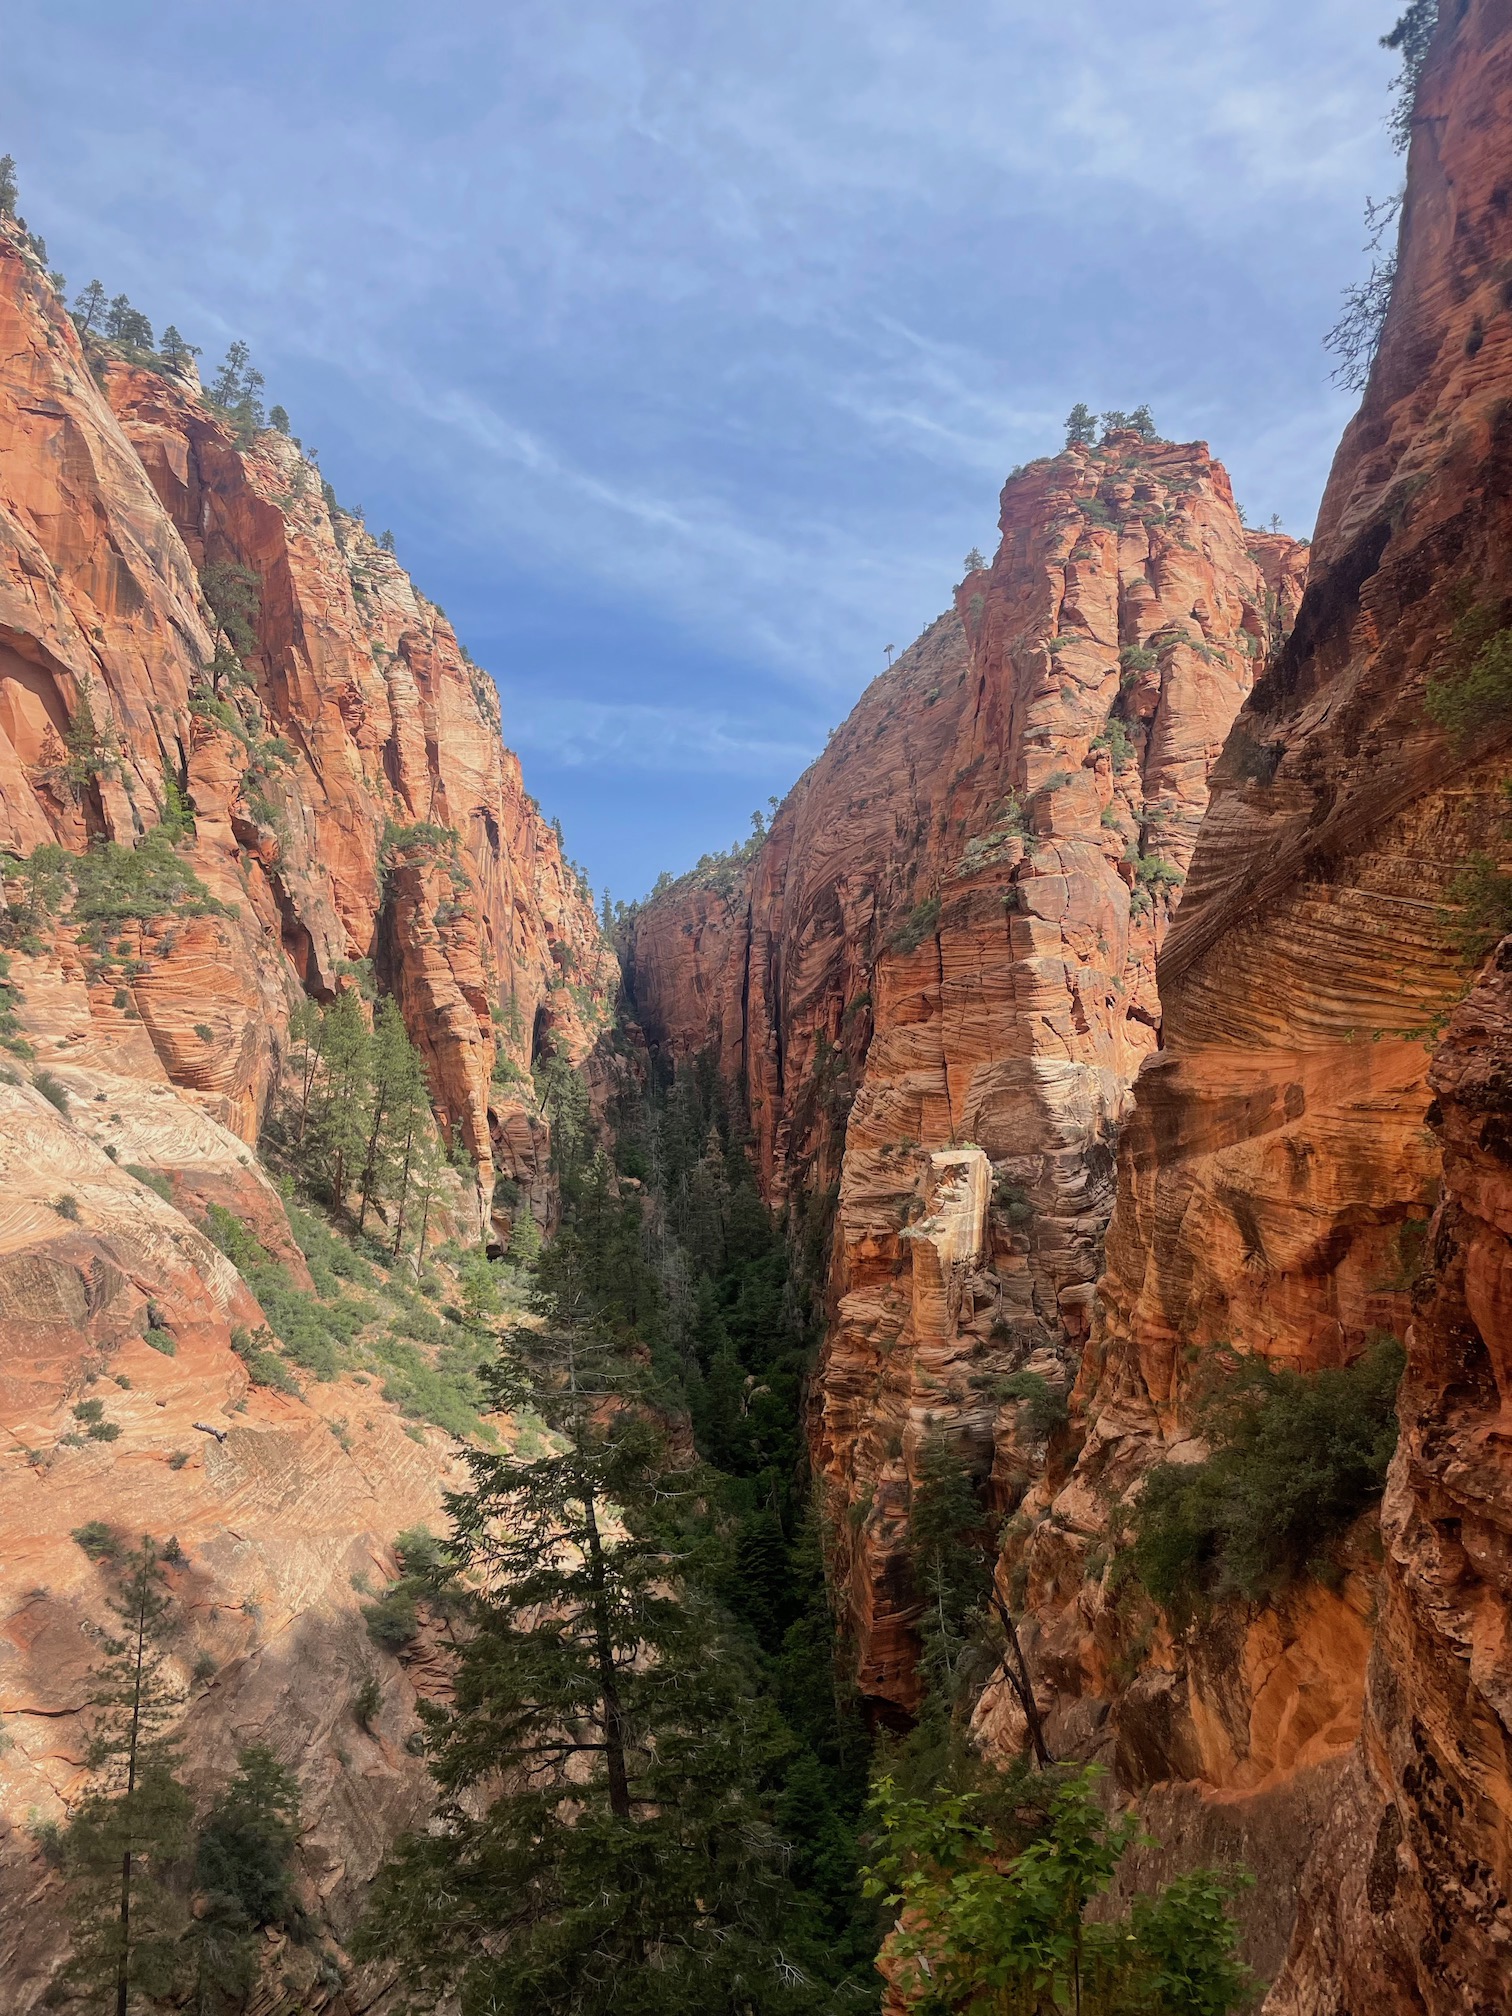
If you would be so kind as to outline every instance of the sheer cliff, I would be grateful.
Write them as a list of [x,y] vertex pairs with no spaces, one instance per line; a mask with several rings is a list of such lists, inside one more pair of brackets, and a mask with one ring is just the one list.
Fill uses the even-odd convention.
[[909,1490],[924,1437],[945,1430],[962,1439],[1007,1506],[1021,1493],[1034,1456],[1018,1403],[993,1398],[1003,1378],[1025,1368],[1063,1388],[1085,1337],[1113,1192],[1113,1144],[1134,1074],[1158,1041],[1155,956],[1178,901],[1207,795],[1207,775],[1266,652],[1291,621],[1306,553],[1288,538],[1244,532],[1225,473],[1200,444],[1174,445],[1125,431],[1024,468],[1004,488],[999,553],[960,585],[955,604],[868,692],[779,812],[755,859],[705,870],[649,904],[636,923],[627,980],[649,1039],[680,1055],[712,1050],[747,1102],[760,1168],[772,1194],[834,1216],[829,1330],[813,1402],[813,1454],[830,1493],[837,1557],[858,1637],[860,1686],[887,1713],[915,1706],[914,1598],[904,1566]]
[[[193,377],[79,338],[21,226],[0,220],[0,851],[6,947],[0,965],[0,1923],[6,2008],[35,2007],[62,1957],[56,1882],[39,1842],[85,1783],[86,1711],[110,1594],[99,1548],[169,1537],[172,1596],[191,1628],[174,1647],[196,1783],[224,1782],[239,1743],[270,1737],[303,1783],[306,1903],[340,1932],[394,1834],[424,1813],[430,1784],[412,1745],[414,1678],[370,1645],[359,1606],[393,1569],[395,1533],[439,1516],[441,1492],[462,1474],[447,1426],[466,1425],[442,1374],[468,1347],[465,1331],[372,1260],[344,1259],[339,1282],[254,1155],[302,1002],[377,992],[402,1008],[452,1161],[435,1183],[431,1241],[486,1231],[495,1195],[550,1219],[549,1127],[530,1077],[532,1061],[582,1058],[609,1017],[618,975],[587,896],[501,742],[497,692],[387,550],[344,512],[292,438],[212,406]],[[265,1347],[314,1324],[296,1380]],[[290,1961],[313,2006],[328,2006],[314,1947]]]
[[[1249,1949],[1286,2016],[1500,2010],[1512,1961],[1512,1742],[1508,1725],[1507,1204],[1507,929],[1512,499],[1512,12],[1499,0],[1443,8],[1417,91],[1394,294],[1361,408],[1340,446],[1311,551],[1244,537],[1206,454],[1118,437],[1019,472],[1004,491],[1002,546],[936,626],[872,689],[789,800],[755,859],[678,884],[636,920],[628,976],[649,1037],[680,1055],[710,1049],[745,1095],[769,1193],[833,1218],[828,1332],[814,1380],[809,1434],[864,1688],[885,1718],[917,1701],[906,1520],[922,1438],[949,1432],[1006,1513],[998,1592],[1018,1617],[1041,1716],[1057,1753],[1105,1758],[1166,1840],[1169,1861],[1240,1857],[1259,1872]],[[1120,1554],[1151,1469],[1204,1458],[1198,1403],[1219,1351],[1305,1374],[1352,1365],[1386,1335],[1406,1344],[1398,1446],[1380,1513],[1361,1516],[1332,1566],[1179,1621],[1136,1593]],[[974,1731],[989,1754],[1014,1755],[1028,1734],[1016,1693],[1000,1676],[978,1701]],[[1039,1374],[1039,1406],[1002,1394],[1012,1371]]]

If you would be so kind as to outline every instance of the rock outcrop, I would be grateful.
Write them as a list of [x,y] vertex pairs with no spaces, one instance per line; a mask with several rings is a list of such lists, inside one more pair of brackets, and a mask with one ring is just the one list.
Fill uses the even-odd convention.
[[[814,1401],[812,1449],[832,1496],[836,1551],[858,1635],[861,1686],[884,1713],[910,1711],[916,1700],[913,1596],[903,1562],[908,1495],[924,1437],[944,1431],[964,1441],[1009,1508],[1035,1463],[1018,1404],[993,1398],[1003,1375],[1026,1368],[1062,1388],[1087,1326],[1113,1190],[1113,1143],[1133,1076],[1158,1039],[1155,957],[1184,881],[1214,764],[1236,711],[1295,608],[1306,557],[1292,540],[1245,534],[1224,472],[1203,446],[1150,441],[1128,430],[1028,466],[1004,488],[999,553],[959,587],[955,606],[874,685],[782,807],[755,857],[712,865],[650,903],[636,921],[627,982],[650,1040],[679,1056],[711,1050],[745,1099],[768,1194],[834,1212],[830,1327]],[[939,1155],[973,1150],[984,1212],[979,1234],[942,1257]]]
[[19,230],[0,229],[0,846],[21,854],[52,840],[78,852],[100,836],[130,846],[162,821],[170,783],[188,797],[195,835],[181,853],[216,901],[238,912],[130,945],[122,987],[172,1082],[254,1142],[282,1051],[289,1008],[302,992],[326,1000],[365,960],[401,1004],[446,1128],[468,1148],[486,1199],[496,1165],[545,1200],[543,1136],[527,1068],[543,1050],[581,1059],[606,1019],[618,977],[590,902],[501,741],[497,691],[394,559],[336,500],[293,439],[269,427],[245,434],[202,397],[194,379],[84,348]]
[[[1185,896],[1159,964],[1163,1048],[1143,1069],[1123,1136],[1101,1311],[1075,1394],[1082,1446],[1069,1478],[1040,1480],[1006,1564],[1030,1620],[1034,1662],[1063,1739],[1107,1747],[1132,1787],[1180,1779],[1227,1798],[1287,1787],[1330,1816],[1305,1873],[1295,1947],[1266,2007],[1317,2016],[1396,2010],[1487,2015],[1505,2004],[1512,1954],[1512,1666],[1508,1659],[1507,1214],[1505,955],[1465,991],[1505,915],[1512,716],[1505,666],[1512,635],[1512,161],[1512,14],[1502,0],[1444,8],[1417,97],[1396,287],[1363,405],[1342,442],[1322,508],[1306,592],[1290,639],[1242,710],[1217,769]],[[1192,1448],[1192,1385],[1208,1346],[1220,1342],[1303,1371],[1350,1362],[1383,1330],[1407,1342],[1400,1443],[1383,1508],[1384,1569],[1357,1550],[1338,1589],[1313,1584],[1199,1632],[1160,1631],[1134,1662],[1124,1616],[1103,1573],[1111,1515],[1156,1459]],[[1017,1707],[994,1695],[980,1711],[984,1734],[1011,1743]]]
[[[225,1783],[240,1743],[268,1740],[301,1783],[300,1883],[307,1906],[340,1937],[395,1832],[424,1814],[430,1780],[413,1747],[414,1666],[374,1651],[360,1604],[394,1569],[393,1537],[408,1525],[442,1526],[441,1492],[463,1476],[454,1444],[402,1390],[417,1338],[442,1332],[412,1287],[344,1299],[351,1351],[301,1379],[264,1377],[267,1310],[204,1228],[220,1206],[279,1264],[291,1295],[315,1288],[280,1195],[255,1158],[298,1002],[376,985],[400,1004],[461,1176],[443,1176],[432,1236],[485,1230],[497,1172],[514,1179],[513,1205],[550,1217],[549,1131],[530,1078],[533,1061],[584,1058],[610,1013],[618,975],[587,894],[501,742],[497,692],[386,549],[343,511],[293,439],[212,407],[194,379],[79,340],[23,227],[0,218],[0,827],[7,947],[0,961],[0,1960],[7,2010],[38,2007],[65,1952],[53,1875],[35,1833],[64,1815],[84,1784],[88,1701],[112,1576],[71,1534],[174,1540],[168,1574],[184,1627],[172,1648],[197,1792]],[[350,2009],[313,1947],[289,1963],[304,2008]],[[80,900],[48,903],[61,858]]]

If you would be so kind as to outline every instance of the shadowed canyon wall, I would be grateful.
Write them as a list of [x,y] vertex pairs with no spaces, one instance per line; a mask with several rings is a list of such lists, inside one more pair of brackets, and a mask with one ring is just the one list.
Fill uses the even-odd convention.
[[[1416,102],[1396,289],[1361,409],[1341,444],[1306,567],[1290,542],[1245,540],[1228,513],[1226,483],[1200,451],[1112,440],[1023,470],[1004,490],[1003,545],[936,627],[871,691],[785,806],[754,861],[685,879],[637,920],[629,979],[649,1036],[681,1055],[712,1047],[746,1097],[770,1194],[835,1205],[828,1336],[814,1382],[810,1446],[831,1497],[834,1554],[856,1629],[860,1683],[886,1713],[913,1704],[912,1592],[902,1549],[913,1455],[930,1427],[958,1435],[1011,1519],[1000,1564],[1054,1747],[1110,1762],[1167,1844],[1166,1868],[1240,1856],[1261,1876],[1247,1922],[1274,2016],[1502,2010],[1512,1978],[1512,1467],[1506,1430],[1509,1300],[1508,953],[1475,940],[1477,900],[1505,912],[1512,710],[1494,669],[1512,626],[1512,12],[1505,0],[1459,0],[1444,8]],[[1112,1573],[1122,1515],[1154,1463],[1202,1456],[1193,1421],[1200,1367],[1219,1343],[1301,1371],[1351,1363],[1380,1332],[1406,1342],[1400,1441],[1382,1509],[1351,1532],[1337,1576],[1178,1629]],[[995,1383],[1018,1366],[1069,1387],[1070,1426],[1038,1446]],[[978,1702],[974,1729],[990,1754],[1014,1755],[1027,1733],[1012,1690],[997,1683]],[[1244,638],[1265,657],[1250,693]]]
[[[404,1663],[376,1659],[359,1614],[362,1594],[394,1572],[393,1535],[424,1520],[439,1528],[441,1491],[462,1476],[452,1440],[351,1368],[288,1393],[253,1381],[234,1337],[259,1333],[266,1315],[241,1275],[200,1230],[208,1205],[226,1206],[310,1289],[281,1198],[253,1157],[298,1001],[375,980],[401,1004],[457,1161],[441,1221],[475,1240],[499,1170],[550,1216],[549,1140],[528,1069],[543,1054],[580,1061],[609,1017],[618,975],[587,896],[501,742],[497,692],[390,554],[335,502],[292,439],[268,428],[239,436],[188,377],[148,369],[78,337],[22,228],[0,221],[0,849],[21,857],[55,841],[74,855],[112,841],[201,886],[193,901],[142,902],[106,936],[67,917],[18,934],[5,958],[0,1006],[0,1427],[0,1969],[6,2010],[36,2007],[62,1954],[55,1879],[31,1830],[60,1817],[85,1782],[86,1710],[108,1613],[108,1579],[69,1536],[92,1522],[180,1543],[168,1576],[187,1630],[174,1650],[196,1787],[226,1782],[239,1744],[268,1739],[302,1782],[301,1878],[308,1905],[341,1933],[394,1833],[423,1814],[432,1789],[423,1762],[406,1747],[424,1639]],[[349,2008],[311,1950],[291,1963],[313,2007]],[[179,801],[193,816],[162,864],[150,837]],[[350,1703],[376,1667],[382,1693],[360,1726]],[[7,896],[25,902],[12,860]]]

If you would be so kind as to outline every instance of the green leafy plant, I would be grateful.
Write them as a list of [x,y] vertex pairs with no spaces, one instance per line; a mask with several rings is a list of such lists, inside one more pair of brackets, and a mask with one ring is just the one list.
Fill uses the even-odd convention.
[[1134,1816],[1111,1819],[1098,1798],[1100,1771],[1089,1767],[1059,1776],[1032,1839],[1019,1846],[990,1826],[981,1794],[951,1792],[931,1798],[908,1797],[889,1774],[880,1781],[868,1811],[875,1841],[866,1887],[898,1921],[890,1946],[910,2008],[923,2016],[950,2016],[962,2011],[1074,2012],[1085,2016],[1226,2016],[1249,2000],[1253,1979],[1237,1955],[1237,1929],[1227,1907],[1244,1877],[1200,1870],[1134,1902],[1127,1915],[1089,1917],[1089,1908],[1108,1891],[1124,1852],[1140,1838]]
[[1161,1465],[1148,1475],[1132,1513],[1133,1541],[1126,1566],[1156,1600],[1180,1617],[1205,1600],[1257,1599],[1302,1576],[1332,1574],[1336,1543],[1356,1518],[1379,1498],[1398,1434],[1393,1402],[1406,1356],[1398,1340],[1382,1334],[1352,1365],[1307,1374],[1278,1370],[1255,1358],[1221,1357],[1196,1421],[1212,1452],[1202,1463]]
[[72,1530],[71,1537],[92,1561],[115,1561],[124,1553],[124,1544],[118,1531],[105,1522],[94,1519]]
[[1065,1428],[1070,1420],[1069,1405],[1064,1391],[1053,1388],[1042,1375],[1022,1370],[1003,1379],[995,1388],[995,1398],[1022,1404],[1026,1423],[1034,1437],[1047,1439]]
[[914,953],[935,931],[940,916],[941,904],[939,897],[930,897],[919,902],[895,930],[888,941],[892,949],[907,954]]

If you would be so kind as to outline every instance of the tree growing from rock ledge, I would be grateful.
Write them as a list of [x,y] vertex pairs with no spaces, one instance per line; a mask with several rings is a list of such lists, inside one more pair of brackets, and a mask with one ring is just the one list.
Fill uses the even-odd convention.
[[1066,2010],[1081,2016],[1226,2016],[1249,2000],[1253,1977],[1237,1956],[1237,1932],[1227,1906],[1241,1879],[1201,1869],[1135,1901],[1126,1917],[1088,1921],[1089,1907],[1108,1890],[1122,1855],[1140,1837],[1133,1815],[1111,1820],[1097,1797],[1099,1772],[1093,1767],[1067,1773],[1040,1812],[1031,1814],[1012,1840],[986,1821],[986,1801],[970,1793],[911,1799],[884,1776],[868,1809],[876,1842],[866,1888],[900,1916],[890,1947],[893,1977],[912,2016],[954,2016],[965,2009],[986,2016],[1047,2016]]

